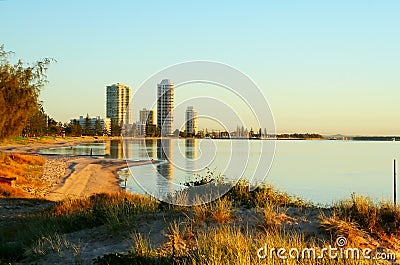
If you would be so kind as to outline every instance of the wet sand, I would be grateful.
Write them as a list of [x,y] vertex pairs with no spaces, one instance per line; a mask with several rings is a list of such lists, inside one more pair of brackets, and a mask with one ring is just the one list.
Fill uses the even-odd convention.
[[[54,201],[63,200],[69,198],[83,198],[98,193],[113,193],[123,191],[119,184],[121,180],[118,176],[118,170],[128,167],[125,160],[109,159],[86,157],[75,157],[68,160],[69,167],[67,175],[60,180],[59,183],[49,190],[45,197],[46,199]],[[136,162],[130,162],[130,166],[134,166],[153,163],[150,161],[140,161]]]
[[[51,163],[46,167],[43,176],[46,176],[47,187],[45,193],[38,197],[53,201],[57,201],[72,198],[83,198],[98,193],[111,193],[123,191],[120,185],[121,180],[117,172],[121,169],[129,167],[125,160],[111,159],[99,157],[79,156],[43,156],[48,160],[62,160],[62,163]],[[39,150],[47,148],[65,146],[72,146],[84,142],[94,142],[99,140],[91,140],[78,138],[65,141],[61,140],[49,143],[37,143],[22,145],[5,145],[0,147],[0,152],[25,153],[36,154]],[[135,166],[154,163],[152,161],[137,161],[133,162],[129,162],[129,166]]]

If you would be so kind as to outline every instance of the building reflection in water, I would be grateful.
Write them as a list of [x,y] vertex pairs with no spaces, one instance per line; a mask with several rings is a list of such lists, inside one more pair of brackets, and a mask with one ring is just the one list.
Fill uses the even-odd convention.
[[126,140],[125,139],[122,143],[123,149],[123,154],[125,159],[129,159],[133,157],[133,148],[130,147],[130,142]]
[[185,169],[189,178],[190,178],[194,175],[192,174],[196,174],[199,169],[197,167],[197,161],[198,155],[197,148],[198,141],[194,139],[185,139],[185,160],[186,162]]
[[161,194],[167,194],[173,192],[173,183],[174,175],[173,154],[173,139],[157,139],[157,158],[160,162],[156,164],[156,169],[158,173],[157,179],[158,193]]
[[[132,172],[137,180],[135,185],[139,185],[144,191],[153,195],[159,195],[164,196],[177,190],[181,184],[190,180],[200,171],[197,167],[199,153],[198,150],[198,140],[194,139],[185,139],[183,143],[178,140],[164,138],[166,139],[131,139],[122,141],[118,140],[104,141],[105,148],[104,153],[106,157],[117,159],[122,159],[127,158],[128,167],[139,160],[149,160],[154,159],[158,163],[137,167],[131,167]],[[175,145],[179,149],[177,145],[184,143],[184,149],[177,154],[174,154]],[[175,173],[180,177],[173,177]],[[153,169],[156,174],[151,174]]]
[[157,164],[157,171],[168,180],[172,180],[173,178],[173,143],[172,139],[158,139],[157,142],[157,159],[161,161],[161,163]]
[[157,140],[155,139],[143,139],[145,148],[141,149],[143,152],[141,155],[141,157],[147,157],[150,159],[154,159],[157,151]]
[[118,159],[123,159],[146,160],[155,159],[156,141],[155,139],[136,139],[134,140],[110,140],[104,142],[104,156],[109,158]]
[[[122,144],[123,143],[119,140],[112,140],[108,141],[105,141],[105,145],[104,156],[107,157],[117,159],[124,158]],[[128,149],[127,147],[126,149]]]

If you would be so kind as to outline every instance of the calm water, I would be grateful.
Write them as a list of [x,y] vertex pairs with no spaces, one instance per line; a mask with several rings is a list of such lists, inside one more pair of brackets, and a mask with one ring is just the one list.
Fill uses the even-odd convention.
[[[128,177],[127,186],[128,191],[143,193],[143,188],[150,193],[161,195],[175,189],[179,189],[182,183],[195,179],[198,175],[205,176],[208,170],[214,171],[214,175],[220,175],[227,179],[247,178],[254,183],[258,183],[264,178],[273,155],[273,141],[219,140],[204,139],[198,140],[172,139],[174,140],[137,139],[124,141],[112,141],[79,145],[71,148],[56,148],[44,150],[41,153],[81,155],[86,155],[90,154],[122,159],[126,157],[129,161],[154,159],[161,162],[154,164],[130,167],[130,171],[122,171],[121,178]],[[391,200],[393,192],[393,158],[400,159],[400,142],[364,142],[342,141],[277,141],[274,160],[265,181],[279,189],[317,203],[328,204],[343,198],[348,198],[352,192],[369,196],[377,200]]]

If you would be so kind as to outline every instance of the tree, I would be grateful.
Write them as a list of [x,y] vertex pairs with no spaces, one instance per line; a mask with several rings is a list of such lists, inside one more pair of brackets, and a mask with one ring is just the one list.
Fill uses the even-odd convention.
[[61,122],[58,122],[52,118],[48,117],[48,124],[47,133],[52,136],[61,135],[62,131],[63,131],[63,127]]
[[120,136],[121,134],[121,127],[119,123],[117,122],[119,121],[112,120],[111,123],[111,136]]
[[47,117],[41,104],[38,104],[36,111],[33,114],[30,118],[27,125],[23,130],[23,134],[24,136],[35,137],[44,135],[46,133],[47,125]]
[[251,128],[249,134],[248,138],[252,138],[254,135],[253,128]]
[[63,124],[50,117],[45,112],[43,107],[41,103],[39,103],[37,108],[28,121],[27,126],[23,128],[22,135],[30,137],[37,137],[45,135],[60,135],[64,129]]
[[91,124],[91,120],[88,114],[87,115],[85,119],[85,124],[83,130],[84,128],[84,130],[83,134],[87,136],[91,135],[91,130],[92,126]]
[[96,119],[95,124],[95,135],[103,135],[103,129],[101,125],[101,123],[99,119]]
[[82,135],[82,128],[78,121],[75,118],[71,123],[67,125],[66,130],[66,134],[77,137]]
[[38,108],[38,98],[41,88],[47,83],[47,79],[45,73],[52,59],[46,58],[31,65],[26,66],[20,59],[16,64],[11,64],[8,59],[10,52],[6,52],[3,44],[0,48],[0,140],[13,136],[21,134],[22,130],[27,124],[32,115],[34,115]]

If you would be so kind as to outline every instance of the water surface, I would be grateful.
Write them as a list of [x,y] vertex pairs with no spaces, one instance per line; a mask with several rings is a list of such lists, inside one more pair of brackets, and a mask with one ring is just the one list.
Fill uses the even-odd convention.
[[[243,177],[254,183],[258,183],[265,177],[265,173],[269,167],[269,160],[272,155],[271,141],[220,140],[202,139],[191,140],[185,139],[171,139],[167,140],[147,139],[136,139],[123,141],[109,141],[102,143],[95,143],[83,144],[72,147],[53,148],[41,151],[45,153],[72,155],[95,155],[121,159],[136,160],[155,159],[160,163],[130,167],[130,174],[125,172],[128,177],[127,186],[128,191],[143,193],[142,186],[147,191],[153,194],[162,195],[186,182],[207,174],[208,171],[214,171],[214,176],[219,175],[227,179],[236,179]],[[328,204],[343,198],[348,198],[352,192],[369,196],[376,200],[392,200],[393,188],[393,158],[400,158],[400,142],[324,141],[277,141],[274,160],[265,181],[279,189],[298,196],[316,203]]]

